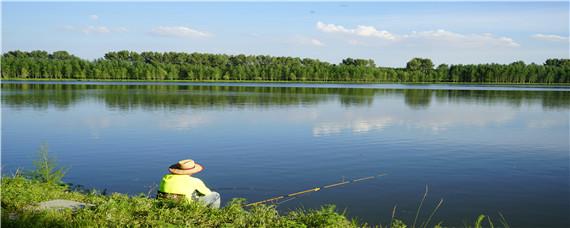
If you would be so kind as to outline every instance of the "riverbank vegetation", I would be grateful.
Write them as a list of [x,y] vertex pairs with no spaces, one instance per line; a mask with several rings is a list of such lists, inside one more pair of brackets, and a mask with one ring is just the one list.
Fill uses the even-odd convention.
[[[344,215],[337,213],[333,206],[324,207],[320,210],[296,211],[281,216],[273,207],[261,205],[248,211],[243,208],[243,200],[233,200],[221,209],[212,209],[193,203],[179,203],[171,201],[151,199],[144,195],[130,197],[124,194],[114,193],[110,195],[102,195],[95,192],[85,193],[70,191],[68,186],[44,182],[19,175],[12,177],[2,177],[2,227],[110,227],[141,226],[159,227],[172,226],[197,227],[358,227],[357,222],[348,220]],[[74,211],[70,209],[41,211],[33,208],[33,204],[54,199],[64,199],[93,204],[94,206]]]
[[[55,161],[47,154],[47,147],[41,146],[39,161],[35,162],[36,170],[29,172],[16,171],[13,176],[3,176],[1,182],[1,225],[7,227],[97,227],[101,226],[112,227],[134,226],[171,227],[322,227],[371,227],[356,220],[350,220],[343,213],[338,213],[334,206],[329,205],[317,210],[297,210],[281,215],[274,206],[260,205],[245,209],[243,199],[234,199],[221,209],[213,209],[194,203],[182,203],[166,200],[151,199],[146,195],[142,194],[132,197],[124,194],[116,193],[105,195],[95,191],[87,191],[83,189],[73,189],[61,181],[66,170],[56,167]],[[91,204],[83,209],[41,210],[34,207],[37,203],[56,199],[71,200]],[[412,227],[431,227],[430,222],[437,209],[431,212],[430,216],[424,221],[418,219],[422,201]],[[489,217],[482,215],[475,220],[473,227],[483,227],[484,223],[494,226]],[[388,227],[399,228],[404,228],[408,227],[403,221],[395,218],[395,209]],[[437,222],[432,227],[444,227],[442,222]],[[509,226],[503,219],[501,223],[504,228]]]
[[82,59],[63,51],[49,53],[45,51],[10,51],[2,55],[2,65],[1,74],[2,78],[32,79],[121,80],[154,80],[227,81],[302,81],[337,82],[356,82],[437,83],[445,82],[454,83],[515,83],[519,84],[530,83],[570,83],[570,59],[549,59],[541,64],[529,64],[519,61],[508,64],[480,64],[454,65],[440,64],[436,68],[430,59],[414,58],[407,63],[405,68],[378,67],[373,60],[347,58],[337,65],[315,59],[287,57],[275,57],[263,55],[236,55],[168,52],[144,52],[140,53],[128,51],[109,52],[102,58],[91,61]]
[[[159,227],[172,226],[197,227],[341,227],[357,227],[357,222],[348,220],[345,216],[336,212],[334,206],[326,206],[319,210],[296,211],[280,216],[274,207],[263,205],[252,207],[249,211],[243,208],[244,199],[234,199],[221,209],[213,209],[194,203],[179,202],[153,199],[143,194],[132,197],[124,194],[116,193],[105,195],[95,191],[87,191],[83,189],[73,189],[61,181],[66,170],[58,167],[53,158],[48,155],[47,146],[41,145],[39,152],[39,158],[34,163],[36,169],[32,171],[18,171],[11,177],[3,176],[1,193],[2,217],[1,222],[3,227],[108,227],[141,226]],[[56,199],[70,200],[91,204],[84,209],[47,210],[40,210],[33,207],[37,203]]]

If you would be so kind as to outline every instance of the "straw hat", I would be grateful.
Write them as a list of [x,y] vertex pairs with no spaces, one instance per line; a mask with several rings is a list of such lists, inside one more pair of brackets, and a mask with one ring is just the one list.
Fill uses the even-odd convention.
[[203,170],[204,168],[203,166],[197,163],[190,159],[185,159],[187,160],[182,160],[177,163],[170,166],[169,169],[170,173],[174,174],[183,175],[188,175],[197,173]]

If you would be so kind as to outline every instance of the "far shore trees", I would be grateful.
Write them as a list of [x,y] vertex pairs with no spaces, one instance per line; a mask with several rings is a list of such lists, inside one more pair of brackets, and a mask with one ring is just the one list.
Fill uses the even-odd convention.
[[412,83],[419,82],[436,83],[440,82],[471,83],[570,83],[570,59],[548,59],[542,64],[529,64],[519,61],[508,64],[483,64],[453,65],[441,64],[435,68],[433,62],[426,58],[413,58],[407,63],[405,68],[378,67],[373,60],[346,58],[339,64],[333,64],[314,59],[289,57],[275,57],[263,55],[235,55],[168,52],[142,52],[122,51],[105,53],[104,57],[91,61],[81,59],[65,51],[48,52],[39,50],[30,52],[18,51],[11,51],[3,54],[1,60],[1,78],[38,79],[80,79],[103,80],[203,80],[215,81],[219,80],[252,81],[319,81],[358,82],[389,82]]

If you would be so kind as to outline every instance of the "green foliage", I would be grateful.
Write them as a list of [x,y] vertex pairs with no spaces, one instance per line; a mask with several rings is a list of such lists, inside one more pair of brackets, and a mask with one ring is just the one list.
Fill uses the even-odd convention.
[[407,228],[407,225],[402,221],[398,219],[397,219],[393,220],[393,221],[390,227],[393,228]]
[[373,60],[369,59],[368,60],[362,59],[358,59],[346,58],[348,59],[343,59],[341,64],[346,65],[358,66],[363,67],[375,67],[375,64]]
[[414,58],[408,62],[407,63],[406,68],[411,71],[419,71],[428,72],[433,69],[434,66],[431,60],[426,58]]
[[484,215],[479,215],[479,216],[475,222],[475,228],[482,228],[482,222],[485,220],[486,216]]
[[[273,206],[263,205],[255,206],[248,210],[243,209],[245,199],[233,199],[224,207],[220,209],[214,209],[203,206],[197,203],[179,203],[167,200],[150,199],[143,195],[132,197],[123,194],[115,193],[108,196],[94,193],[82,193],[70,191],[67,186],[33,180],[20,175],[12,177],[3,177],[1,181],[2,227],[122,227],[126,226],[133,227],[149,226],[154,227],[370,227],[347,219],[345,215],[337,212],[334,206],[330,205],[314,210],[297,210],[281,216]],[[32,208],[35,203],[55,199],[64,199],[93,204],[95,206],[75,211],[65,210],[39,211]],[[473,227],[477,228],[484,227],[485,219],[490,227],[494,227],[487,215],[481,215],[475,221]],[[394,228],[408,228],[404,221],[394,218],[389,227]],[[509,227],[503,218],[501,227]],[[439,228],[444,227],[440,223],[433,226]],[[430,227],[426,224],[422,227]]]
[[570,66],[570,59],[548,59],[547,61],[546,59],[545,65],[552,66]]
[[519,61],[507,65],[499,64],[459,65],[440,65],[436,70],[430,58],[413,58],[407,63],[406,68],[377,67],[373,60],[345,58],[339,65],[320,61],[315,59],[284,57],[232,55],[196,53],[158,52],[144,52],[140,53],[128,51],[108,52],[101,58],[93,61],[83,60],[65,51],[57,51],[50,54],[44,51],[12,51],[2,54],[1,78],[42,79],[82,79],[105,80],[190,80],[213,81],[222,80],[287,81],[392,82],[462,82],[485,83],[570,83],[570,59],[548,59],[543,65],[529,64]]
[[[163,227],[167,226],[186,227],[358,227],[344,216],[335,212],[334,207],[329,206],[319,210],[296,211],[286,215],[280,215],[274,207],[263,205],[254,207],[249,210],[243,209],[244,199],[234,199],[221,209],[214,209],[203,206],[197,203],[178,203],[174,201],[151,199],[142,195],[133,197],[117,193],[107,196],[96,194],[86,194],[70,191],[64,186],[28,179],[22,176],[2,177],[2,226],[11,227],[61,227],[110,226],[114,227],[133,226],[137,227],[142,226]],[[54,199],[65,199],[94,204],[95,206],[75,211],[68,210],[52,211],[41,211],[35,210],[30,207],[36,203]]]
[[289,215],[290,218],[296,221],[298,221],[310,227],[355,227],[356,224],[354,224],[347,220],[345,216],[337,213],[335,205],[328,205],[323,207],[319,210],[312,210],[306,211],[300,210],[292,212]]
[[61,181],[64,176],[66,172],[66,168],[57,168],[57,164],[54,158],[49,155],[48,148],[47,144],[42,144],[39,149],[38,154],[38,159],[33,162],[36,168],[27,174],[32,178],[42,182],[54,184],[58,184],[62,183]]

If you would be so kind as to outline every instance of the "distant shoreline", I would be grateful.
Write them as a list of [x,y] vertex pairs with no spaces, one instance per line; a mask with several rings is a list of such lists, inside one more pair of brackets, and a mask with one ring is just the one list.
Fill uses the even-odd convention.
[[144,80],[128,79],[124,80],[102,79],[44,79],[30,78],[26,79],[18,78],[0,78],[0,83],[4,81],[21,81],[44,82],[129,82],[152,83],[213,83],[230,83],[241,84],[245,83],[260,84],[269,84],[273,83],[278,84],[350,84],[373,85],[383,84],[398,85],[398,84],[405,85],[464,85],[475,86],[479,85],[484,86],[492,86],[496,85],[505,86],[534,86],[557,87],[561,86],[566,87],[570,87],[570,83],[491,83],[469,82],[393,82],[389,81],[383,82],[348,81],[293,81],[273,80],[275,81],[267,80]]
[[348,84],[393,83],[433,84],[437,83],[454,84],[458,83],[465,84],[548,84],[559,83],[570,84],[570,59],[548,59],[542,64],[527,64],[522,61],[518,61],[508,64],[489,63],[485,64],[442,64],[435,66],[431,59],[416,57],[407,62],[405,68],[377,66],[373,60],[347,58],[336,64],[326,62],[316,59],[293,57],[280,57],[261,55],[235,55],[200,53],[170,52],[136,52],[128,51],[108,52],[101,58],[91,61],[82,59],[65,51],[48,52],[37,50],[32,52],[12,51],[3,54],[1,76],[5,78],[58,80],[63,79],[79,80],[156,81],[230,82],[317,83],[344,83]]

